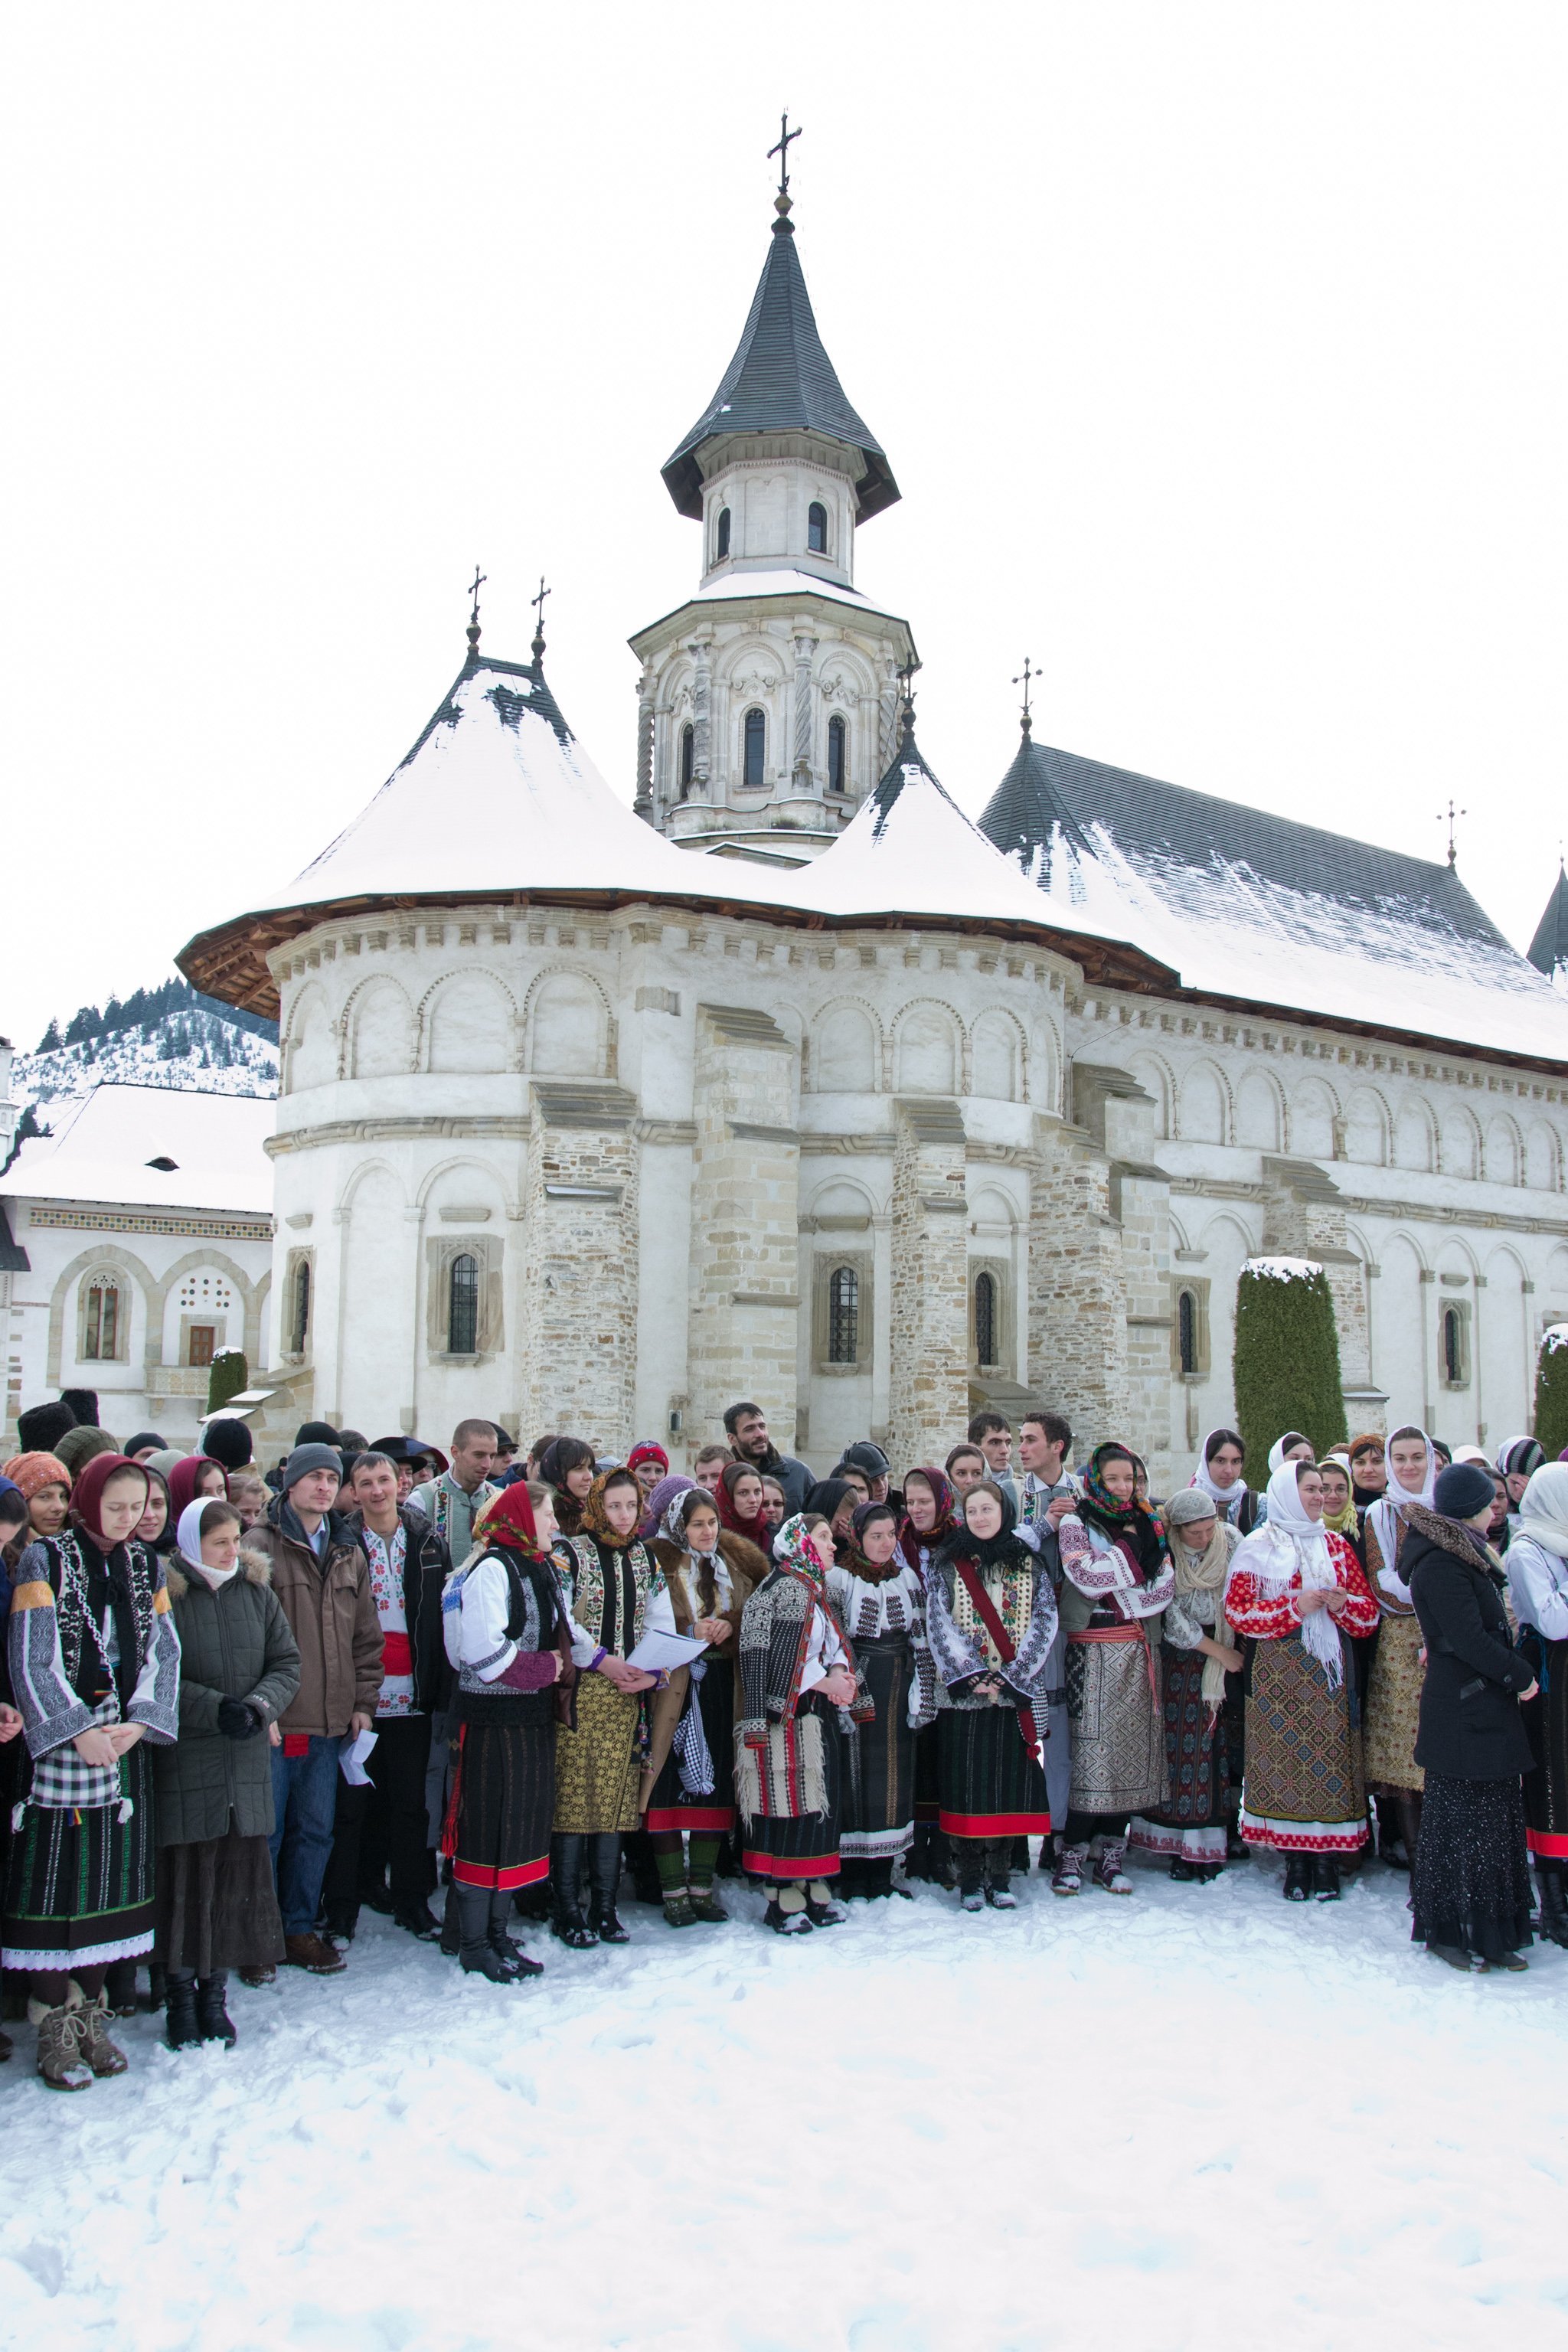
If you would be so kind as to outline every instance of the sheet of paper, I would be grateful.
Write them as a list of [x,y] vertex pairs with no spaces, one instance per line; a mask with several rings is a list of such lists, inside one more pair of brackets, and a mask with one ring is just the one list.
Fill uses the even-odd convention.
[[692,1637],[687,1637],[651,1629],[646,1633],[627,1659],[627,1664],[648,1673],[668,1672],[680,1665],[689,1664],[703,1653],[708,1644]]
[[373,1730],[367,1729],[361,1732],[352,1743],[346,1743],[340,1748],[340,1768],[345,1780],[351,1786],[368,1785],[369,1776],[364,1768],[369,1757],[376,1743],[377,1735]]

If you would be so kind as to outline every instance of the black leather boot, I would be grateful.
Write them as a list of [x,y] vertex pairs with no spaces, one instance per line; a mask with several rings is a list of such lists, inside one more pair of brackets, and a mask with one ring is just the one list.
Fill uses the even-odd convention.
[[590,1924],[602,1943],[620,1945],[630,1942],[630,1937],[616,1916],[616,1901],[621,1874],[621,1838],[619,1832],[596,1835],[589,1840],[589,1863],[592,1885]]
[[486,1888],[457,1887],[461,1937],[459,1961],[464,1973],[479,1973],[496,1984],[515,1984],[521,1980],[520,1973],[508,1958],[499,1955],[490,1942],[490,1892]]
[[172,2051],[199,2046],[204,2038],[198,2021],[196,2005],[196,1987],[194,1978],[170,1976],[167,1980],[165,2009],[166,2021],[164,2041]]
[[581,1905],[581,1882],[584,1840],[579,1834],[558,1834],[552,1837],[552,1934],[571,1948],[583,1949],[595,1946],[599,1939],[583,1914]]
[[1537,1877],[1541,1901],[1540,1936],[1562,1948],[1568,1948],[1568,1897],[1561,1867],[1550,1864],[1543,1866],[1537,1863]]
[[520,1946],[510,1938],[505,1932],[511,1914],[512,1899],[509,1891],[492,1892],[489,1900],[489,1939],[492,1949],[521,1978],[543,1974],[542,1965],[528,1958]]
[[237,2038],[237,2031],[226,2010],[226,1971],[216,1971],[208,1979],[198,1980],[195,1986],[195,2017],[200,2038],[205,2042],[220,2042],[232,2048]]
[[1314,1858],[1310,1856],[1294,1855],[1288,1859],[1284,1885],[1284,1899],[1292,1902],[1305,1902],[1311,1896],[1314,1879]]

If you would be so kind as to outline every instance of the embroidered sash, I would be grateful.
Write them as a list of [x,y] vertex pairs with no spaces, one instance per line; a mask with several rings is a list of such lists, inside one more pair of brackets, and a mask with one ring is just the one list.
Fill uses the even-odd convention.
[[[1014,1663],[1017,1651],[981,1579],[976,1576],[968,1561],[961,1558],[955,1563],[956,1571],[1004,1665]],[[1032,1707],[1027,1703],[1016,1702],[1015,1709],[1021,1737],[1027,1752],[1037,1763],[1043,1764],[1041,1743]]]

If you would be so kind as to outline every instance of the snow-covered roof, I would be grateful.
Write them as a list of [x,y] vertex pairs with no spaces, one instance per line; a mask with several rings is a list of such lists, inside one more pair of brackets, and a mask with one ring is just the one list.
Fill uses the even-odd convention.
[[1568,964],[1568,872],[1560,861],[1560,872],[1528,951],[1530,962],[1550,980]]
[[1500,933],[1450,868],[1034,743],[1026,730],[1019,754],[979,822],[989,837],[1042,892],[1055,922],[1063,905],[1075,906],[1096,936],[1122,936],[1177,972],[1185,990],[1289,1012],[1312,1022],[1349,1023],[1499,1054],[1568,1062],[1568,1003]]
[[272,1100],[157,1087],[101,1084],[82,1097],[52,1134],[25,1141],[0,1187],[3,1197],[265,1214],[272,1208],[273,1171],[263,1147],[276,1128],[276,1105]]

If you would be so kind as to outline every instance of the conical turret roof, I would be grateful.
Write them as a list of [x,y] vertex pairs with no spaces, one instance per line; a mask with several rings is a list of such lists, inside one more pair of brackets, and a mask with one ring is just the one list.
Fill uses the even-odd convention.
[[861,522],[896,502],[900,495],[880,446],[847,399],[819,335],[795,245],[793,224],[783,215],[773,225],[770,248],[739,345],[707,409],[660,470],[679,511],[700,520],[702,475],[695,454],[706,441],[728,434],[811,430],[857,449],[864,468],[857,486]]
[[1560,872],[1528,951],[1529,961],[1550,980],[1560,971],[1568,971],[1568,874],[1560,863]]

